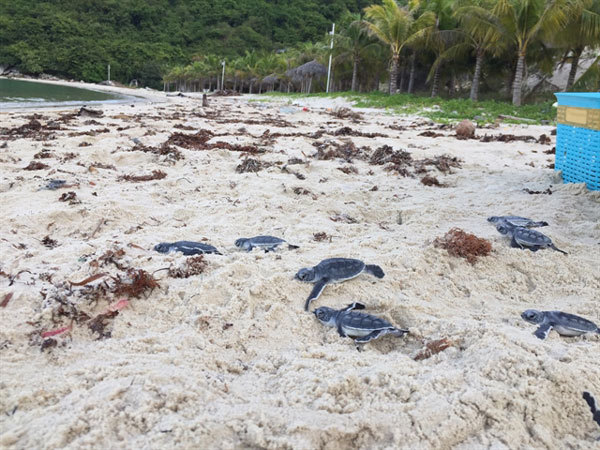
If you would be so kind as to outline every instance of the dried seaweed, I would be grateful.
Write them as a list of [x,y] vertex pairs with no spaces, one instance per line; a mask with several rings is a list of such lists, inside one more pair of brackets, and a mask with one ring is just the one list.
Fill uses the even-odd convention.
[[336,130],[332,133],[335,136],[343,136],[366,137],[373,138],[378,137],[388,137],[387,135],[380,133],[367,133],[355,130],[350,127],[343,127]]
[[479,256],[487,256],[491,251],[492,247],[490,242],[484,239],[468,233],[458,228],[453,228],[441,238],[436,238],[434,242],[435,247],[446,249],[451,256],[466,258],[473,265]]
[[453,345],[453,342],[446,338],[431,341],[426,344],[424,349],[420,350],[414,357],[413,359],[417,361],[423,360],[429,358],[434,355],[439,353]]
[[36,170],[40,170],[44,169],[49,168],[49,166],[38,161],[31,161],[28,166],[24,167],[23,170],[27,170],[31,171]]
[[71,205],[80,203],[75,192],[74,191],[70,191],[65,193],[64,193],[59,197],[59,201],[63,202],[67,202],[68,201]]
[[362,115],[360,113],[356,112],[349,108],[345,107],[340,107],[335,109],[330,112],[331,115],[341,119],[349,119],[358,120],[362,119]]
[[435,138],[442,137],[443,137],[446,135],[442,133],[433,132],[435,131],[428,130],[418,134],[418,136]]
[[186,278],[197,275],[203,273],[207,266],[203,256],[199,254],[199,256],[187,258],[184,263],[183,267],[170,267],[168,271],[168,276],[174,278]]
[[358,174],[358,170],[353,166],[347,166],[343,167],[338,167],[337,170],[339,170],[346,174]]
[[346,214],[334,214],[336,215],[330,217],[330,221],[331,220],[335,222],[341,222],[349,224],[353,224],[358,223],[358,220]]
[[173,133],[163,145],[176,145],[183,148],[194,150],[202,150],[223,149],[254,154],[263,153],[265,152],[254,145],[246,145],[232,144],[224,142],[208,143],[209,140],[216,136],[211,130],[201,129],[195,134]]
[[115,166],[111,164],[107,164],[98,162],[95,162],[91,164],[88,169],[91,170],[94,168],[97,168],[111,170],[116,170],[116,168]]
[[451,168],[460,168],[462,162],[459,158],[446,155],[443,155],[432,158],[428,158],[420,160],[415,161],[415,171],[418,173],[423,173],[427,171],[424,166],[428,166],[430,165],[436,167],[440,172],[447,173],[451,172]]
[[144,175],[134,175],[132,174],[120,176],[119,180],[134,182],[138,182],[155,180],[159,180],[164,178],[168,175],[166,173],[160,170],[153,170],[152,174]]
[[108,333],[105,329],[108,325],[108,320],[115,317],[120,313],[117,311],[107,311],[109,312],[99,314],[88,322],[88,328],[94,333],[98,333],[99,336],[98,339],[105,339],[111,337],[111,333],[109,330]]
[[56,240],[49,238],[51,237],[47,235],[42,239],[41,243],[48,248],[52,249],[58,246],[58,242]]
[[37,153],[32,157],[35,159],[40,159],[51,158],[55,157],[55,154],[51,152],[51,151],[47,149],[43,149],[43,150]]
[[248,157],[245,157],[243,161],[237,166],[235,170],[237,173],[254,172],[258,172],[263,169],[271,166],[273,164],[266,162],[260,161],[260,160]]
[[160,287],[157,281],[149,273],[142,269],[137,269],[131,268],[127,270],[127,276],[132,281],[128,282],[124,281],[119,275],[112,277],[115,283],[112,292],[117,296],[125,295],[129,297],[133,297],[138,298],[148,290],[152,291],[155,288]]
[[429,176],[427,175],[421,179],[421,183],[427,186],[445,187],[445,185],[439,182],[436,177]]
[[315,159],[320,160],[328,160],[340,158],[348,163],[352,163],[354,158],[364,159],[365,152],[363,148],[357,148],[353,142],[348,140],[342,142],[328,141],[323,142],[317,141],[312,144],[317,148],[317,152],[314,156]]
[[553,191],[549,188],[543,191],[537,191],[531,190],[527,188],[524,188],[523,191],[531,195],[534,194],[541,194],[552,195]]
[[41,351],[52,348],[57,346],[57,342],[56,340],[52,338],[48,338],[43,341],[40,347]]
[[91,276],[85,279],[80,282],[75,282],[69,281],[69,283],[73,286],[84,286],[103,277],[107,275],[106,273],[100,273]]
[[332,237],[327,234],[328,233],[323,232],[313,233],[313,239],[318,242],[329,240],[330,243],[332,238]]
[[1,303],[0,302],[0,307],[4,308],[6,307],[13,296],[13,293],[11,292],[5,295]]
[[159,147],[154,147],[146,146],[142,144],[138,144],[129,151],[138,151],[155,154],[161,156],[165,156],[170,159],[177,160],[183,160],[184,156],[181,151],[176,148],[172,146],[166,141]]

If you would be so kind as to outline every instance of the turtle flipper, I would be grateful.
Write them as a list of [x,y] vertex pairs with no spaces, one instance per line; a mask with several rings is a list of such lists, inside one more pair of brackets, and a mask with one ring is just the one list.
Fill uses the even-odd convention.
[[300,247],[296,245],[288,244],[288,249],[291,250],[297,249],[300,248]]
[[511,241],[511,247],[516,248],[518,248],[523,249],[524,247],[520,244],[517,241],[514,235],[513,234]]
[[361,310],[365,309],[366,308],[364,304],[357,302],[353,302],[355,303],[350,304],[341,310],[344,311],[350,311],[354,309]]
[[363,344],[368,342],[379,337],[384,331],[384,330],[379,329],[381,330],[376,330],[369,334],[355,339],[355,343],[359,344]]
[[545,340],[552,328],[552,325],[549,323],[543,323],[534,333],[534,335],[540,339]]
[[549,247],[556,251],[560,252],[566,255],[568,255],[568,253],[558,248],[553,244],[550,244]]
[[600,411],[597,406],[596,403],[595,398],[588,392],[583,392],[583,397],[586,402],[590,408],[591,411],[593,415],[593,420],[600,425]]
[[330,281],[329,278],[325,277],[316,282],[310,294],[306,301],[305,306],[305,311],[308,311],[311,301],[317,299],[320,295],[324,288],[328,283]]

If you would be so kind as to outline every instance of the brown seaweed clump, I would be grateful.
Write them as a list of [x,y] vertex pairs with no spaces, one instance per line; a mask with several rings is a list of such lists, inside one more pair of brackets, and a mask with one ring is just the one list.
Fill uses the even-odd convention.
[[434,242],[435,247],[446,249],[451,256],[466,258],[473,265],[479,256],[487,256],[491,251],[492,246],[489,241],[468,233],[458,228],[453,228],[441,238],[436,238]]
[[119,180],[129,181],[134,182],[138,182],[155,180],[159,180],[164,178],[168,175],[166,173],[160,170],[153,170],[152,174],[144,175],[136,175],[130,174],[119,177]]
[[183,267],[170,267],[168,271],[168,276],[174,278],[186,278],[197,275],[203,273],[207,266],[207,264],[202,255],[199,256],[187,258]]

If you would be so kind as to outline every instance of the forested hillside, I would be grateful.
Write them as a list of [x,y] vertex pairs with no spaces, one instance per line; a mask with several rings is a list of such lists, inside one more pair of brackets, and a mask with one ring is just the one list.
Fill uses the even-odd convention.
[[230,57],[241,55],[247,50],[274,50],[302,42],[315,41],[327,32],[332,23],[348,11],[358,12],[374,1],[366,0],[60,0],[49,1],[27,0],[5,0],[0,3],[0,65],[13,66],[27,74],[45,73],[97,82],[106,79],[106,67],[110,62],[112,78],[124,82],[137,78],[145,84],[160,85],[164,68],[173,64],[189,62],[193,55],[210,53]]

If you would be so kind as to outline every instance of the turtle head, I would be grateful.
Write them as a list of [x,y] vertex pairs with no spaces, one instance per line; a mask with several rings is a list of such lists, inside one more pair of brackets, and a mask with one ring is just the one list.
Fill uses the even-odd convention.
[[162,253],[167,253],[170,251],[171,245],[172,244],[166,243],[160,243],[154,246],[154,250],[159,252]]
[[241,248],[245,250],[249,250],[250,245],[247,238],[240,238],[235,241],[235,246],[239,248]]
[[498,216],[492,216],[487,218],[487,221],[493,224],[496,224],[502,220],[502,218]]
[[544,319],[544,315],[543,312],[536,310],[532,309],[528,309],[521,314],[521,317],[528,322],[536,324],[542,323]]
[[318,320],[323,324],[328,326],[332,326],[332,327],[336,326],[335,321],[337,311],[331,308],[327,307],[320,307],[313,311],[313,312]]
[[315,277],[315,272],[313,268],[303,268],[298,271],[295,276],[295,279],[306,282],[311,282]]

